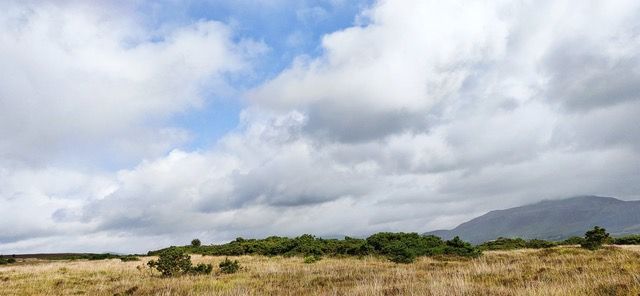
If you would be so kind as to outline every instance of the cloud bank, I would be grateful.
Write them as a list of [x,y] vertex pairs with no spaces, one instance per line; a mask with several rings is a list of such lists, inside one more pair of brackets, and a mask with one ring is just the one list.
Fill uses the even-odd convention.
[[[364,235],[377,231],[423,231],[450,227],[489,210],[581,194],[598,194],[630,199],[640,198],[640,20],[640,4],[635,1],[597,2],[571,1],[501,2],[379,1],[360,13],[349,28],[323,35],[320,55],[299,55],[280,73],[250,90],[237,90],[228,76],[250,74],[253,62],[268,45],[234,36],[233,30],[223,23],[205,20],[182,26],[150,30],[133,16],[77,5],[11,4],[3,6],[0,55],[3,79],[0,83],[0,217],[0,252],[79,250],[143,251],[200,237],[205,242],[223,241],[239,236],[292,235],[311,233],[322,235]],[[246,102],[240,125],[212,146],[191,151],[179,147],[191,132],[171,126],[170,116],[198,108],[209,94],[241,92]],[[96,162],[125,163],[119,170],[96,169]]]

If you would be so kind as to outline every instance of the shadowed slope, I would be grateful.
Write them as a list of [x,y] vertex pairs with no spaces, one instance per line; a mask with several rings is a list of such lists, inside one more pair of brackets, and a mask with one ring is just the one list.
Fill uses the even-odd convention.
[[474,243],[478,243],[502,237],[517,237],[532,239],[560,240],[574,235],[582,236],[585,231],[596,225],[605,227],[613,236],[636,233],[640,233],[640,201],[624,201],[609,197],[589,196],[581,196],[560,200],[549,200],[529,205],[502,210],[491,211],[486,214],[461,224],[452,230],[439,230],[426,233],[436,235],[447,239],[458,235],[463,239]]

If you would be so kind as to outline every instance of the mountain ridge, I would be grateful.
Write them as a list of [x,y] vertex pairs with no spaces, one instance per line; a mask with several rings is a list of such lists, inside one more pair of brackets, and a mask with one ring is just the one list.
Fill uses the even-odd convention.
[[446,239],[458,236],[463,239],[475,243],[479,243],[495,239],[499,237],[518,237],[530,239],[561,240],[571,236],[582,236],[585,231],[596,225],[604,227],[613,235],[620,235],[640,233],[640,200],[626,201],[611,197],[606,197],[591,195],[584,195],[556,200],[544,200],[531,204],[505,209],[489,211],[485,214],[465,222],[450,230],[437,230],[424,233],[426,235],[436,235]]

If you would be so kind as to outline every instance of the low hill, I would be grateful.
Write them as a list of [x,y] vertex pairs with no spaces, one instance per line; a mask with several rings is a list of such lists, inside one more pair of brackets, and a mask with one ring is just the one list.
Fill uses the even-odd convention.
[[525,206],[493,211],[461,224],[452,230],[439,230],[426,233],[448,239],[458,236],[464,240],[474,243],[479,243],[495,239],[499,237],[518,237],[529,239],[561,240],[571,236],[582,236],[585,231],[596,225],[606,228],[613,236],[640,233],[640,201],[624,201],[611,197],[589,196],[580,196],[559,200],[547,200]]
[[55,260],[72,260],[85,259],[94,260],[109,259],[120,258],[122,254],[110,253],[37,253],[33,254],[8,254],[0,255],[0,258],[9,258],[32,259]]

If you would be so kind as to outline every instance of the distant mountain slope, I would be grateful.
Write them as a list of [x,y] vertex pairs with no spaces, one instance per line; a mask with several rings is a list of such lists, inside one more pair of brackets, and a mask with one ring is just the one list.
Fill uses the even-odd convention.
[[492,211],[462,224],[451,230],[439,230],[426,233],[436,235],[448,239],[458,235],[465,240],[478,243],[494,239],[498,237],[520,237],[529,239],[536,238],[550,240],[560,240],[574,235],[582,236],[585,231],[596,225],[604,227],[613,235],[640,233],[640,201],[624,201],[609,197],[589,196],[581,196],[560,200],[549,200],[529,205],[502,210]]

